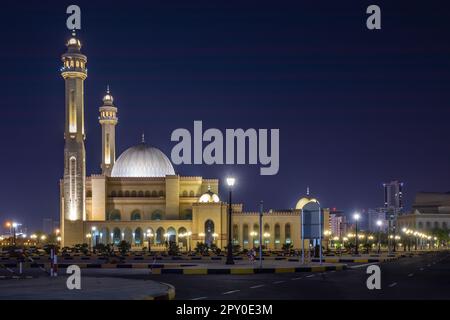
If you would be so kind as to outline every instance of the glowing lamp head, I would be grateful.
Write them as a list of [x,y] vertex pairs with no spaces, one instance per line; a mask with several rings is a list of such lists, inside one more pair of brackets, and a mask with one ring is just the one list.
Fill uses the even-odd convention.
[[381,220],[377,220],[376,224],[378,225],[376,226],[380,226],[379,227],[383,225],[381,224],[383,224]]
[[17,228],[18,224],[15,222],[13,222],[12,225],[13,228]]
[[354,213],[353,218],[355,221],[361,220],[360,219],[361,217],[359,213]]
[[231,177],[227,177],[229,178],[226,178],[227,185],[230,187],[234,186],[235,182],[235,178]]

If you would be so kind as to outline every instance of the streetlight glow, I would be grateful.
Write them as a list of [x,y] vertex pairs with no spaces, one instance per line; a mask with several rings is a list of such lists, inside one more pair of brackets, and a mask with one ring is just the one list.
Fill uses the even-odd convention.
[[231,177],[227,177],[229,178],[226,178],[227,185],[231,187],[235,184],[235,178]]

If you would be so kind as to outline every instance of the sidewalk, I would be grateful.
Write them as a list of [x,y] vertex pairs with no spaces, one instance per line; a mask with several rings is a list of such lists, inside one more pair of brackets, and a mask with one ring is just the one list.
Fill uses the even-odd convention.
[[68,290],[66,284],[67,276],[63,275],[56,278],[42,277],[31,279],[17,279],[0,281],[0,300],[12,299],[53,300],[155,300],[170,300],[175,298],[175,291],[174,287],[168,284],[147,280],[135,280],[115,278],[103,278],[81,277],[81,290]]

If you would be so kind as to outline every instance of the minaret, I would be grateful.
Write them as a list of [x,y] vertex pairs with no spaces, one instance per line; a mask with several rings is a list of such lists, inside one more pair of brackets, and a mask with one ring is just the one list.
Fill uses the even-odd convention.
[[[86,67],[87,57],[80,52],[81,46],[81,42],[76,38],[75,31],[67,43],[67,51],[62,56],[63,67],[61,69],[61,74],[65,81],[65,132],[64,161],[63,200],[63,209],[64,216],[60,218],[67,221],[75,222],[85,220],[85,181],[86,175],[85,152],[84,139],[85,141],[84,118],[84,81],[87,76],[87,71]],[[62,220],[62,224],[67,225]],[[68,239],[67,243],[72,242]]]
[[109,90],[109,86],[108,85],[106,94],[103,99],[103,105],[99,109],[100,114],[99,121],[102,127],[102,162],[101,166],[102,170],[102,174],[106,176],[110,176],[113,167],[115,162],[115,127],[118,121],[117,114],[117,108],[113,104],[114,99]]

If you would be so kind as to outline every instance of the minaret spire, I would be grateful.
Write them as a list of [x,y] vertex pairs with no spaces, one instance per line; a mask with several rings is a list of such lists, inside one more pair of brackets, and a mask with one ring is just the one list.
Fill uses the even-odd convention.
[[308,185],[307,187],[307,190],[306,193],[308,197],[310,194],[310,189]]
[[145,143],[145,134],[146,133],[142,132],[141,141],[143,143]]
[[110,176],[115,162],[115,127],[118,121],[117,114],[117,109],[114,104],[114,99],[110,92],[110,88],[108,83],[106,90],[106,94],[103,98],[103,105],[99,109],[100,114],[99,121],[101,125],[102,129],[102,165],[101,163],[102,173],[106,176]]

